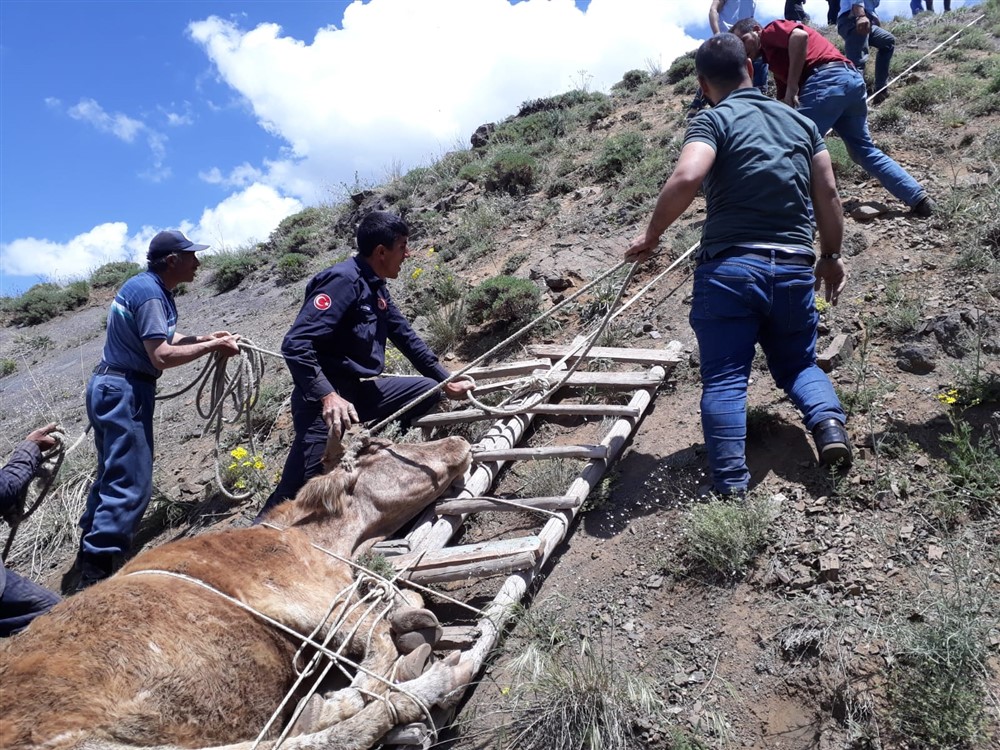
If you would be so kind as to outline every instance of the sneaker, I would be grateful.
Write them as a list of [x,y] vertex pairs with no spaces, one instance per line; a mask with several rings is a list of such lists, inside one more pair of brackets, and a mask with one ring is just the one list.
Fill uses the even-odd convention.
[[923,218],[928,218],[933,214],[936,208],[936,204],[930,197],[925,195],[918,203],[911,207],[910,214]]
[[816,425],[812,431],[819,456],[820,466],[833,466],[840,465],[846,468],[852,464],[853,454],[849,437],[843,424],[834,417],[823,421]]

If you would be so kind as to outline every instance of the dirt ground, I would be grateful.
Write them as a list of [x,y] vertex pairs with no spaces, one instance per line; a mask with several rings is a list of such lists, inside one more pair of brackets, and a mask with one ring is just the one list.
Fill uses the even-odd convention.
[[[973,371],[998,375],[1000,308],[997,279],[968,274],[956,266],[959,230],[943,218],[915,219],[871,178],[862,175],[839,182],[846,211],[884,203],[888,210],[868,221],[845,218],[845,253],[851,280],[840,305],[822,312],[819,352],[845,334],[853,345],[829,375],[839,390],[852,398],[849,431],[856,447],[856,466],[843,478],[823,473],[798,415],[758,361],[749,387],[752,421],[747,453],[755,494],[772,500],[778,509],[763,548],[746,573],[731,579],[715,578],[692,564],[684,548],[685,523],[706,487],[696,346],[688,322],[690,263],[661,281],[626,319],[623,346],[658,348],[680,340],[684,353],[611,473],[609,496],[578,519],[531,591],[529,613],[560,632],[562,648],[573,649],[582,637],[609,650],[620,663],[655,680],[666,709],[661,722],[644,727],[640,747],[668,747],[671,726],[692,733],[709,747],[784,750],[916,747],[894,733],[885,716],[885,680],[892,662],[891,623],[918,616],[925,593],[960,570],[1000,595],[997,564],[1000,535],[996,515],[945,529],[931,511],[946,472],[943,436],[949,434],[948,407],[938,398]],[[42,421],[58,419],[74,440],[84,430],[83,387],[100,354],[107,299],[96,298],[87,308],[31,328],[0,330],[0,353],[23,363],[16,373],[0,380],[0,407],[5,449]],[[498,232],[499,253],[463,271],[470,282],[495,274],[506,257],[526,254],[519,275],[566,278],[575,287],[616,262],[642,223],[615,224],[602,188],[594,184],[560,198],[557,214],[541,226],[530,211]],[[213,526],[248,523],[267,493],[235,506],[214,493],[213,440],[202,436],[191,393],[157,406],[156,486],[159,492],[139,542],[151,546]],[[957,187],[986,186],[997,179],[968,146],[995,134],[1000,119],[995,115],[950,130],[928,117],[913,118],[906,132],[876,132],[876,139],[944,205]],[[299,306],[302,284],[281,287],[260,273],[225,295],[212,292],[205,273],[178,300],[182,330],[197,333],[229,327],[274,352]],[[493,747],[512,694],[511,659],[538,635],[528,616],[513,627],[465,704],[454,748]],[[13,565],[56,589],[73,555],[73,530],[65,522],[44,554],[27,549],[12,557]],[[634,110],[655,127],[682,128],[683,96],[670,96],[618,110],[611,133],[635,123],[624,114]],[[512,514],[481,514],[463,533],[463,540],[495,538],[537,530],[539,520]],[[287,413],[259,446],[271,473],[280,469],[290,436]],[[1000,740],[997,635],[990,651],[992,748]],[[579,429],[541,425],[535,439],[544,442],[585,441],[594,435],[594,425]],[[978,432],[1000,429],[997,403],[983,403],[963,413]],[[265,381],[279,397],[267,405],[277,412],[290,380],[280,363],[268,358]],[[691,236],[705,218],[701,199],[678,221],[672,236]],[[66,469],[85,477],[94,460],[88,437]],[[165,375],[162,392],[188,382],[197,370],[192,366]],[[639,271],[631,293],[666,266],[659,261]],[[839,561],[836,573],[821,572],[821,557]],[[480,599],[503,579],[465,593]],[[452,370],[463,364],[460,356],[447,361]],[[243,442],[236,436],[222,450]]]

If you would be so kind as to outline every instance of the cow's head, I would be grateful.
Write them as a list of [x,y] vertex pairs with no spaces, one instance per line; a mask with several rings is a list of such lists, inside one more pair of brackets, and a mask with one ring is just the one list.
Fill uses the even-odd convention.
[[331,431],[324,462],[325,474],[310,480],[295,497],[299,525],[335,517],[345,534],[350,534],[348,527],[357,527],[358,541],[391,534],[444,492],[454,480],[464,474],[471,461],[471,450],[467,441],[456,436],[425,443],[393,443],[363,435],[347,434],[341,442]]

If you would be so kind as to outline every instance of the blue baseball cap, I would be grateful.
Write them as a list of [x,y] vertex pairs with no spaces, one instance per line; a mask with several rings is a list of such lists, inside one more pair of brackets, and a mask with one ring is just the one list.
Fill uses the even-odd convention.
[[147,260],[153,260],[164,257],[173,253],[182,251],[187,252],[195,252],[206,249],[208,245],[192,243],[180,230],[164,230],[155,235],[148,246]]

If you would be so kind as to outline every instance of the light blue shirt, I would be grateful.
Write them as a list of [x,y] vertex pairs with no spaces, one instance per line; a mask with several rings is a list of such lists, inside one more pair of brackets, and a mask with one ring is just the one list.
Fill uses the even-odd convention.
[[719,10],[719,15],[720,27],[724,32],[728,32],[737,21],[755,16],[756,8],[756,4],[755,0],[724,0]]
[[866,15],[877,17],[876,10],[879,4],[880,0],[841,0],[840,7],[840,15],[850,12],[853,6],[860,5],[864,6]]

